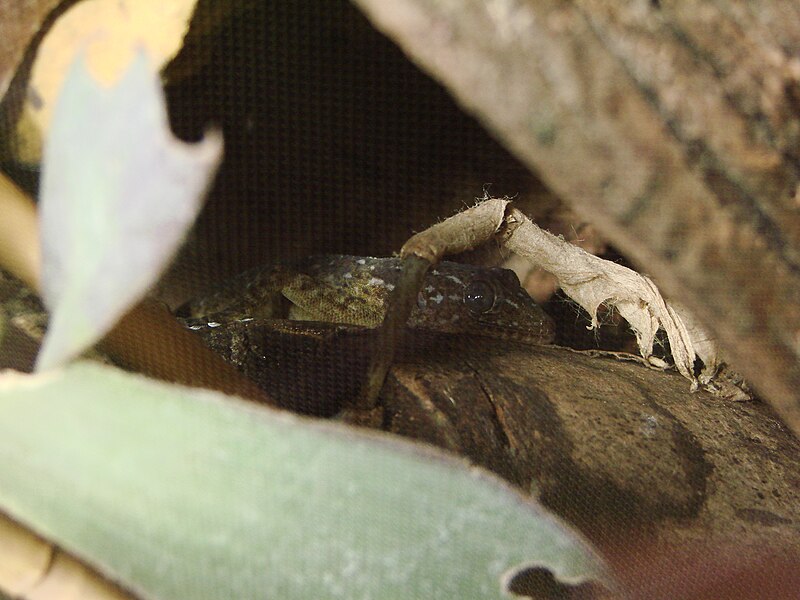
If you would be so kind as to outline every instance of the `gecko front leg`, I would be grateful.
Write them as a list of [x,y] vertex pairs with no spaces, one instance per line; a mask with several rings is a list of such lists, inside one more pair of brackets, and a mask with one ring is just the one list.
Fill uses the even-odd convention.
[[415,300],[420,293],[426,273],[431,266],[439,262],[444,255],[462,252],[473,248],[490,239],[497,231],[503,220],[503,207],[496,202],[486,202],[456,215],[412,237],[401,249],[402,266],[400,281],[391,296],[386,317],[378,332],[381,351],[380,356],[375,358],[369,368],[367,383],[361,395],[361,400],[365,406],[373,406],[394,358],[395,348],[413,308]]

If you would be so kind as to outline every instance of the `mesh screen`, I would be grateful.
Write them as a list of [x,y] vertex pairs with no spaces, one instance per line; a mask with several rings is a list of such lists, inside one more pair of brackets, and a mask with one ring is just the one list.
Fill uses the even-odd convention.
[[[418,70],[394,45],[373,29],[363,16],[347,2],[328,1],[312,4],[288,2],[257,3],[232,16],[216,35],[197,41],[211,51],[204,66],[181,66],[193,60],[191,38],[184,54],[165,73],[169,82],[171,72],[192,71],[188,76],[166,85],[174,128],[182,137],[195,138],[210,122],[222,125],[226,141],[226,159],[197,230],[196,246],[187,251],[179,285],[192,288],[255,264],[322,253],[390,255],[413,233],[473,202],[489,183],[492,195],[510,195],[534,204],[554,201],[538,182],[474,120],[464,114],[440,86]],[[205,18],[202,1],[195,21]],[[214,265],[211,274],[203,265]]]
[[[397,251],[411,235],[473,203],[486,194],[511,197],[534,222],[581,242],[587,234],[584,225],[525,167],[506,150],[475,119],[463,112],[446,91],[418,68],[347,1],[331,0],[309,3],[278,0],[268,2],[200,0],[184,49],[163,73],[172,128],[185,140],[197,140],[210,124],[223,129],[226,155],[202,215],[171,270],[156,287],[153,295],[174,309],[190,298],[207,293],[232,276],[253,266],[293,261],[317,254],[388,256]],[[370,357],[377,351],[373,342],[362,333],[323,327],[301,342],[290,328],[267,336],[259,329],[242,325],[234,332],[252,352],[238,365],[289,409],[322,417],[332,417],[357,393]],[[546,282],[542,302],[557,324],[556,343],[578,349],[599,348],[636,352],[635,340],[617,314],[601,313],[601,330],[588,332],[589,317],[561,294],[548,294]],[[400,351],[399,358],[415,364],[456,354],[473,340],[418,334]],[[512,451],[480,454],[503,436],[494,430],[485,440],[472,439],[459,450],[516,483],[525,484]],[[615,528],[631,526],[619,515],[633,509],[619,504],[618,490],[604,489],[606,496],[577,499],[582,508],[558,507],[579,521],[604,502],[614,506],[600,533],[616,540]],[[448,447],[441,431],[415,431],[399,386],[392,391],[396,415],[380,415],[370,425],[420,437]],[[29,371],[37,348],[18,330],[9,334],[21,338],[2,365]],[[32,314],[43,309],[6,275],[0,282],[0,301],[11,299]],[[208,332],[208,342],[229,359],[233,351],[229,330]],[[4,166],[23,186],[35,191],[37,174],[11,163]],[[536,433],[546,439],[561,425],[543,409],[537,415],[553,429]],[[620,262],[626,260],[600,241],[595,251]],[[542,290],[523,268],[517,270],[533,292]],[[555,466],[565,456],[555,455],[547,459]],[[576,496],[583,493],[582,484],[572,482]],[[259,360],[270,357],[267,367]]]

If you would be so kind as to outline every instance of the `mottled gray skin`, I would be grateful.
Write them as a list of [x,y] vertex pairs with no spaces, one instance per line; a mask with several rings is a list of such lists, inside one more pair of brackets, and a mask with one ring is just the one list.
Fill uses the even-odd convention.
[[[231,280],[218,293],[186,304],[179,311],[179,316],[211,319],[224,325],[226,321],[253,318],[282,318],[331,322],[375,327],[383,321],[388,296],[394,288],[400,269],[400,259],[331,255],[312,257],[289,266],[265,267],[246,272]],[[497,268],[485,268],[443,261],[428,273],[408,323],[409,327],[439,332],[483,335],[536,344],[550,343],[554,335],[553,320],[526,294],[513,271]]]

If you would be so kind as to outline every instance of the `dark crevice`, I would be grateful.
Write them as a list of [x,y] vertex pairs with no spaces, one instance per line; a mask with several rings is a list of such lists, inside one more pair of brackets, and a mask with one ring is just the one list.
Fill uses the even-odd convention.
[[641,389],[642,396],[652,411],[662,416],[667,422],[671,423],[670,433],[674,446],[682,464],[685,479],[692,493],[690,501],[682,508],[673,512],[673,516],[695,518],[705,503],[707,496],[707,481],[714,469],[713,465],[705,459],[705,451],[692,432],[683,425],[671,412],[654,401],[646,389]]
[[479,386],[494,414],[494,420],[499,438],[504,447],[510,450],[512,449],[511,441],[506,433],[503,425],[504,421],[500,410],[494,400],[491,392],[485,384],[480,374],[479,370],[474,367],[469,360],[465,360],[464,362],[474,374],[475,379]]

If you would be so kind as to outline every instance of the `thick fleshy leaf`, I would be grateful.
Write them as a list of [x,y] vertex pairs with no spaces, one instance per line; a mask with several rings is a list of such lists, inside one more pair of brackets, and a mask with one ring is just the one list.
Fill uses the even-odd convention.
[[548,569],[564,581],[577,582],[601,575],[600,562],[576,535],[530,500],[525,499],[496,478],[461,462],[404,442],[304,420],[207,391],[171,386],[102,366],[78,363],[64,370],[31,376],[7,373],[0,378],[0,508],[146,598],[210,598],[305,598],[503,598],[503,584],[516,567],[537,565]]
[[222,146],[221,136],[214,132],[199,144],[187,145],[171,136],[158,76],[145,54],[140,52],[120,81],[110,88],[101,87],[86,70],[82,55],[74,62],[61,94],[46,144],[40,205],[41,235],[43,248],[42,293],[52,318],[37,366],[44,369],[74,357],[104,335],[121,315],[139,300],[165,269],[200,209],[202,198],[221,158]]

